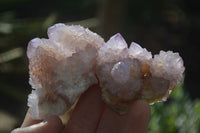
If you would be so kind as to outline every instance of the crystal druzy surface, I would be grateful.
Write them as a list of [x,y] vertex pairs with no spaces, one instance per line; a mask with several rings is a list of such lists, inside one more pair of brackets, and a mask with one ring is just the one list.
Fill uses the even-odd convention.
[[84,91],[85,91],[92,85],[97,84],[101,87],[103,100],[112,108],[121,114],[125,113],[128,109],[129,105],[135,100],[140,99],[146,100],[150,103],[167,100],[168,96],[175,86],[181,82],[184,70],[183,61],[179,54],[171,51],[160,51],[160,53],[152,57],[152,54],[144,48],[137,44],[132,42],[129,48],[123,38],[119,33],[113,36],[106,42],[98,35],[80,26],[74,25],[69,26],[62,24],[56,24],[48,29],[48,35],[49,39],[43,39],[35,38],[29,42],[27,50],[27,55],[29,59],[29,71],[30,77],[29,82],[32,87],[32,92],[28,98],[28,105],[30,108],[31,117],[34,119],[45,119],[52,115],[58,115],[62,114],[70,108]]

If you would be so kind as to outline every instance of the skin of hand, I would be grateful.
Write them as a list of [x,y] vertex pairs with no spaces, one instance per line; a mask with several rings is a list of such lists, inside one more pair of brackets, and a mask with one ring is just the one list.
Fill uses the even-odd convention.
[[34,120],[30,117],[29,110],[28,110],[23,123],[21,127],[13,130],[11,133],[147,133],[148,126],[150,119],[151,113],[149,104],[143,100],[138,100],[133,103],[129,109],[128,113],[124,115],[120,115],[111,109],[102,101],[101,94],[101,90],[96,84],[87,90],[80,98],[67,123],[64,127],[61,120],[58,116],[52,116],[48,119],[44,121],[40,120]]

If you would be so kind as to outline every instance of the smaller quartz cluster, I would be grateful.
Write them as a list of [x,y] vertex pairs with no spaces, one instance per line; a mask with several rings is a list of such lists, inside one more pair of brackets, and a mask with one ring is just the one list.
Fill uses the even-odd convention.
[[28,98],[28,105],[30,108],[31,117],[34,119],[45,119],[52,115],[59,115],[69,110],[82,93],[86,91],[91,85],[98,84],[102,89],[102,96],[104,101],[112,108],[121,114],[126,113],[130,104],[135,100],[140,99],[144,99],[151,103],[161,101],[165,101],[175,86],[181,82],[184,70],[183,61],[179,54],[171,51],[166,52],[162,51],[157,55],[152,56],[151,52],[149,52],[136,43],[132,42],[129,48],[123,38],[119,33],[113,36],[106,42],[98,35],[80,26],[74,25],[69,26],[62,24],[56,24],[48,29],[48,35],[49,39],[43,39],[35,38],[29,42],[27,50],[27,55],[29,59],[29,71],[30,77],[29,82],[33,89]]

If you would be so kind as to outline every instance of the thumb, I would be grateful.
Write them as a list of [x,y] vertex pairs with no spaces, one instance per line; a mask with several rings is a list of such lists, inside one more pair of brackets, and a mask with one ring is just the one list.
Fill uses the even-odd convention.
[[59,117],[57,116],[53,116],[51,117],[46,121],[40,122],[40,123],[29,126],[28,127],[18,128],[12,131],[11,133],[60,133],[62,131],[62,127],[63,127],[62,123]]

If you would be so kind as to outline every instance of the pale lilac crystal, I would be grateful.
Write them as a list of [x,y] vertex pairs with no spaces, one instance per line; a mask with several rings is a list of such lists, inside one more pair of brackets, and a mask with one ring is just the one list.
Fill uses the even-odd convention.
[[100,86],[102,89],[102,94],[104,101],[108,104],[115,110],[121,113],[122,113],[126,112],[120,108],[124,108],[124,104],[123,103],[124,101],[128,101],[132,99],[136,96],[142,85],[142,80],[141,78],[142,74],[140,70],[141,68],[141,63],[136,59],[132,59],[128,57],[128,50],[127,45],[125,41],[120,34],[116,34],[107,42],[101,47],[98,53],[97,62],[98,62],[97,71],[97,76],[99,80]]
[[113,67],[111,71],[112,78],[117,82],[121,84],[126,83],[126,82],[129,78],[130,74],[130,66],[125,63],[121,61],[117,63],[113,66]]
[[152,74],[152,76],[159,77],[163,77],[165,79],[169,80],[171,85],[175,86],[176,85],[181,82],[182,78],[183,75],[182,75],[185,69],[183,65],[183,61],[181,57],[180,57],[178,53],[174,53],[171,51],[166,52],[164,51],[160,51],[159,55],[155,55],[153,60],[151,64],[150,65],[150,70]]
[[101,64],[108,62],[112,62],[115,61],[125,58],[129,57],[128,56],[128,48],[127,44],[121,35],[119,33],[113,36],[105,43],[103,43],[103,44],[99,51],[98,50],[98,55],[99,55],[97,59],[98,63]]
[[[97,74],[101,88],[102,88],[103,96],[104,101],[112,107],[116,111],[122,114],[127,111],[125,110],[129,105],[129,100],[140,99],[144,99],[151,103],[159,101],[165,101],[169,95],[169,93],[177,84],[181,82],[182,77],[184,70],[183,62],[180,56],[176,53],[169,52],[165,52],[161,51],[159,55],[155,55],[152,59],[152,54],[138,44],[132,42],[130,47],[128,50],[127,45],[123,39],[120,34],[116,34],[106,43],[101,47],[99,51],[97,60],[99,64],[97,68]],[[128,56],[126,55],[128,51]]]
[[121,114],[125,113],[130,105],[134,100],[141,99],[147,100],[150,104],[159,101],[165,101],[174,87],[182,81],[183,73],[185,69],[183,65],[183,61],[179,54],[171,51],[166,52],[162,51],[152,59],[152,54],[138,44],[132,42],[129,49],[126,42],[119,33],[113,36],[106,42],[98,35],[80,26],[74,25],[70,26],[62,24],[56,24],[48,29],[48,35],[49,39],[43,39],[35,38],[29,42],[27,50],[27,55],[29,59],[29,71],[30,77],[29,82],[33,89],[28,99],[28,105],[30,108],[31,117],[35,119],[45,119],[52,115],[58,115],[62,114],[72,106],[82,93],[86,91],[92,84],[97,84],[101,87],[103,100],[112,108]]
[[[111,63],[100,66],[99,71],[99,73],[97,73],[100,83],[100,85],[105,93],[109,92],[109,95],[114,97],[116,96],[121,99],[127,99],[125,100],[132,99],[136,93],[136,92],[140,90],[142,84],[140,68],[140,64],[137,60],[133,60],[129,58],[120,61],[116,63]],[[135,71],[135,73],[131,73],[131,71]],[[124,73],[121,73],[121,71],[124,71]],[[127,79],[122,79],[122,78],[126,78]],[[117,69],[122,69],[120,70]],[[130,69],[128,70],[125,69]],[[121,82],[120,80],[121,78]]]
[[132,42],[129,48],[129,55],[133,58],[139,59],[141,62],[145,62],[152,59],[152,55],[150,51],[149,53],[146,49],[147,48],[143,48],[138,44],[134,42]]

